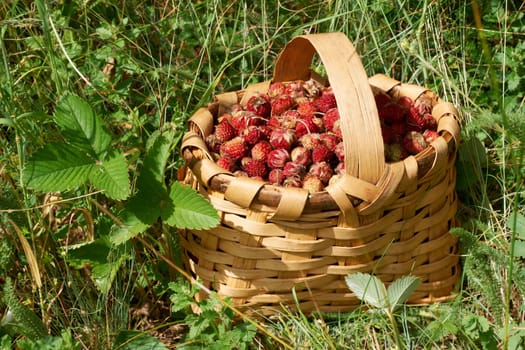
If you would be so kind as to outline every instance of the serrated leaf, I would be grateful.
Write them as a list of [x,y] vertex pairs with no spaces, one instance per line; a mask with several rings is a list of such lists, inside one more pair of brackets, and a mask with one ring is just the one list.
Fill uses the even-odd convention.
[[91,183],[97,188],[104,190],[105,195],[116,200],[122,200],[128,197],[130,193],[129,179],[126,160],[123,154],[120,152],[114,150],[110,152],[100,161],[92,172],[90,178]]
[[110,251],[110,245],[108,244],[108,240],[103,237],[91,242],[80,246],[75,248],[71,247],[67,250],[66,261],[74,267],[78,269],[83,268],[86,264],[94,266],[107,263],[107,258]]
[[345,278],[346,283],[350,290],[361,300],[377,308],[382,309],[387,307],[387,291],[383,282],[375,276],[368,274],[358,272],[358,273],[349,274]]
[[73,188],[82,184],[87,180],[90,173],[95,167],[95,160],[87,156],[80,153],[76,150],[61,144],[52,143],[46,145],[41,149],[33,154],[27,164],[23,172],[24,181],[28,187],[43,191],[61,191]]
[[168,224],[179,228],[200,229],[208,229],[217,226],[219,223],[219,217],[215,208],[203,197],[190,187],[185,186],[178,182],[176,182],[171,186],[170,197],[175,208],[169,217],[162,217]]
[[418,277],[414,276],[404,276],[391,283],[387,289],[387,292],[389,304],[392,311],[397,307],[402,304],[406,302],[409,297],[417,288],[420,285],[421,281]]
[[54,116],[57,123],[62,130],[63,135],[69,144],[90,154],[99,156],[109,148],[111,141],[111,136],[107,131],[101,118],[97,116],[89,104],[77,96],[73,95],[68,95],[58,102]]
[[130,211],[125,209],[119,216],[125,227],[115,225],[111,232],[111,242],[115,245],[119,245],[124,243],[128,241],[140,233],[144,232],[151,225],[145,223],[141,220],[133,213]]
[[162,350],[169,349],[160,340],[148,334],[139,331],[131,330],[120,331],[116,337],[112,345],[112,350]]

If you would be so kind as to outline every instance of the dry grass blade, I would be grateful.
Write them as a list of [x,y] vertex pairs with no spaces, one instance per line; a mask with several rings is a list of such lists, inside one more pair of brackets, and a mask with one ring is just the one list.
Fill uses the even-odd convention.
[[31,275],[32,275],[33,279],[36,284],[38,289],[42,288],[42,284],[40,270],[37,261],[36,257],[28,242],[20,228],[16,224],[12,219],[8,219],[9,223],[13,226],[21,243],[29,265]]

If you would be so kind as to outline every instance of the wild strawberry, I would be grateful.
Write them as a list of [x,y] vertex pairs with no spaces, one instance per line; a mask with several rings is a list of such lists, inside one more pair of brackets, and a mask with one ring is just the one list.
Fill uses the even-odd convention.
[[414,155],[424,150],[427,146],[427,141],[426,143],[425,138],[420,132],[414,131],[409,131],[405,136],[403,140],[403,146],[407,151],[409,153]]
[[270,136],[272,131],[274,130],[267,125],[261,125],[260,124],[259,129],[261,132],[262,140],[268,140]]
[[270,84],[267,94],[271,97],[269,98],[274,98],[278,96],[282,95],[285,93],[286,87],[284,83],[280,82],[277,82]]
[[431,113],[432,109],[432,104],[431,100],[427,99],[425,99],[423,95],[422,97],[418,98],[414,104],[414,106],[420,115],[425,115],[423,114]]
[[296,80],[298,81],[292,81],[287,84],[286,83],[284,95],[288,95],[294,99],[294,100],[301,97],[305,96],[305,92],[303,88],[304,81],[300,80]]
[[333,170],[332,169],[328,163],[323,161],[324,162],[317,162],[312,164],[309,169],[309,174],[312,174],[320,178],[323,183],[327,184],[333,174]]
[[294,110],[288,110],[284,112],[283,112],[280,117],[280,124],[282,128],[291,129],[295,129],[296,126],[299,119],[300,119],[300,115],[298,111]]
[[334,154],[332,150],[331,150],[327,147],[322,144],[312,150],[312,155],[311,155],[313,163],[324,162],[330,162]]
[[220,147],[220,155],[223,157],[227,157],[235,160],[240,159],[246,155],[248,149],[245,143],[241,137],[236,137],[224,143]]
[[271,106],[270,97],[266,94],[256,93],[248,99],[246,106],[246,110],[250,111],[261,117],[266,118],[270,117],[271,110]]
[[241,111],[234,114],[231,120],[232,125],[238,132],[250,126],[255,125],[262,125],[266,123],[266,120],[252,112],[248,111]]
[[389,103],[378,110],[378,114],[380,119],[388,123],[398,123],[403,122],[405,118],[405,114],[403,109],[398,105],[394,103]]
[[250,159],[246,161],[243,167],[243,170],[247,173],[249,177],[255,177],[259,176],[263,178],[267,175],[268,171],[268,169],[264,161],[260,160],[256,160],[251,158]]
[[345,153],[344,152],[344,145],[343,140],[336,145],[334,149],[334,153],[337,158],[340,162],[344,162]]
[[288,161],[290,160],[290,156],[289,152],[285,149],[279,148],[280,149],[275,149],[269,152],[266,160],[267,164],[271,169],[278,168],[283,168]]
[[272,146],[276,149],[281,148],[289,150],[294,145],[297,140],[297,138],[294,131],[287,129],[282,128],[278,128],[273,130],[270,136],[269,141]]
[[396,101],[399,106],[404,110],[406,110],[410,109],[413,105],[413,101],[410,97],[406,96],[402,96]]
[[287,177],[291,177],[295,176],[302,177],[305,173],[307,168],[303,165],[290,161],[285,164],[285,165],[283,169],[283,174]]
[[306,101],[306,102],[298,104],[297,108],[297,112],[303,117],[312,117],[317,113],[317,109],[312,101]]
[[222,168],[230,172],[234,172],[236,168],[236,165],[235,160],[225,157],[221,157],[217,159],[216,164],[220,166]]
[[425,127],[426,129],[435,130],[437,129],[437,122],[435,118],[433,117],[431,113],[426,113],[423,116],[424,121],[425,119]]
[[334,173],[342,176],[343,175],[345,174],[345,163],[342,161],[338,163],[334,169]]
[[306,134],[319,132],[320,130],[319,126],[314,122],[314,118],[312,117],[303,117],[297,121],[295,129],[296,136],[299,138]]
[[324,126],[327,131],[334,131],[335,126],[338,121],[339,121],[340,117],[339,113],[337,108],[333,108],[326,111],[326,112],[322,119],[323,119]]
[[251,155],[253,159],[258,160],[266,161],[268,154],[272,151],[272,147],[269,142],[265,141],[260,141],[253,146],[251,150]]
[[227,141],[232,139],[236,135],[236,131],[234,127],[227,121],[226,120],[221,122],[215,126],[215,130],[214,132],[219,142],[223,143]]
[[336,146],[341,140],[338,136],[332,133],[321,133],[320,135],[320,139],[321,143],[331,150],[334,150]]
[[292,162],[300,164],[305,166],[309,164],[310,164],[311,160],[310,151],[305,148],[306,147],[300,146],[298,146],[293,149],[292,150],[290,154],[291,160]]
[[286,177],[285,177],[283,173],[283,169],[279,168],[275,168],[270,171],[268,175],[268,180],[271,184],[280,185],[281,185]]
[[324,89],[322,95],[317,98],[314,100],[314,104],[319,111],[323,113],[325,113],[329,110],[337,107],[337,103],[334,95],[331,89]]
[[302,187],[302,188],[306,189],[311,193],[313,193],[323,191],[324,187],[323,183],[319,177],[313,174],[306,174],[303,180]]
[[293,177],[289,177],[285,178],[282,184],[285,187],[290,187],[301,188],[302,186],[302,181],[300,177],[298,176],[291,176]]
[[407,157],[408,155],[407,151],[398,143],[392,143],[394,144],[389,144],[385,145],[385,158],[387,162],[396,162],[401,160]]
[[295,102],[293,98],[289,95],[280,95],[273,99],[271,103],[271,111],[272,115],[280,115],[284,112],[290,109],[294,106]]
[[315,97],[319,96],[322,92],[324,86],[317,81],[313,79],[308,79],[310,80],[305,81],[303,85],[303,88],[306,92],[307,96],[311,97]]
[[217,122],[218,124],[224,122],[224,121],[231,122],[232,117],[233,117],[232,113],[227,112],[222,114],[217,118]]
[[320,134],[316,133],[310,133],[304,135],[300,137],[299,142],[301,144],[307,149],[309,150],[313,150],[314,149],[321,144],[320,138]]
[[374,96],[376,104],[377,109],[379,110],[384,108],[384,106],[385,106],[391,102],[391,99],[389,95],[385,93],[381,92]]
[[242,130],[241,129],[240,136],[242,137],[246,144],[251,145],[253,145],[262,140],[263,138],[261,131],[258,126],[248,126],[248,127]]
[[415,107],[411,107],[408,112],[406,118],[406,122],[408,127],[410,127],[414,128],[418,131],[423,129],[425,127],[426,123],[425,119],[423,117]]
[[423,133],[423,135],[425,139],[425,141],[429,144],[431,143],[440,136],[438,132],[434,130],[428,129],[426,129]]
[[213,152],[218,153],[220,149],[220,147],[222,143],[220,142],[215,134],[210,134],[205,138],[205,142],[207,147],[210,152]]
[[405,123],[395,123],[390,125],[390,130],[392,134],[392,142],[395,142],[396,139],[400,139],[399,138],[404,136],[408,130],[407,131],[407,127]]
[[392,142],[393,138],[393,133],[389,125],[385,124],[382,124],[381,126],[381,130],[383,141],[383,143],[388,144]]

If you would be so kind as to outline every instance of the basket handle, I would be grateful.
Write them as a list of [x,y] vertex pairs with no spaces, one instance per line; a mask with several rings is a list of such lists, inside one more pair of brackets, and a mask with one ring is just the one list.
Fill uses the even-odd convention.
[[346,174],[374,184],[380,180],[385,170],[384,148],[379,119],[376,105],[366,72],[354,47],[344,33],[337,32],[333,33],[311,34],[296,37],[287,44],[277,59],[274,71],[273,81],[309,80],[311,74],[310,67],[313,55],[317,52],[326,69],[329,81],[334,93],[339,109],[345,154],[345,168]]

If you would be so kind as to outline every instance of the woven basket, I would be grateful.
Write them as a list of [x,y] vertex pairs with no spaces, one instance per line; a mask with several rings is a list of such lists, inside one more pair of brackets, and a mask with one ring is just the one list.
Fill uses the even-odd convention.
[[[300,307],[303,312],[334,312],[354,309],[361,303],[343,282],[345,275],[355,272],[373,273],[386,283],[406,275],[417,275],[422,283],[409,299],[410,303],[427,303],[449,299],[459,276],[457,240],[448,230],[454,226],[457,205],[454,164],[460,131],[457,112],[451,104],[442,101],[428,89],[398,82],[380,74],[368,79],[359,57],[350,41],[341,32],[300,36],[290,41],[278,58],[274,71],[273,81],[307,80],[312,77],[309,66],[316,52],[324,65],[339,108],[345,152],[346,176],[322,192],[308,194],[306,190],[271,185],[248,177],[235,177],[214,163],[203,139],[211,133],[217,117],[230,106],[237,103],[243,104],[256,92],[266,92],[270,82],[252,85],[241,91],[217,95],[213,103],[197,111],[192,117],[180,150],[187,164],[184,181],[198,190],[219,212],[222,221],[218,227],[208,230],[187,230],[181,232],[180,242],[186,269],[223,297],[229,297],[238,307],[256,307],[259,312],[270,312],[280,305]],[[376,88],[393,96],[408,96],[415,100],[423,96],[432,98],[433,116],[438,122],[439,137],[422,152],[398,162],[386,163],[379,119],[373,93]]]

